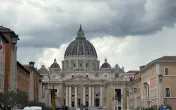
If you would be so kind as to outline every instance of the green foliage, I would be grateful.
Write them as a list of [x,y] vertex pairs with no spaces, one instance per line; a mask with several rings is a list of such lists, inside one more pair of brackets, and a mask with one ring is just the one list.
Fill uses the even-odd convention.
[[12,91],[7,92],[3,93],[0,93],[0,108],[4,110],[11,110],[11,108],[12,108],[18,104],[21,104],[19,105],[23,106],[27,103],[28,99],[28,94],[25,92],[18,90],[16,92]]
[[42,107],[42,110],[53,110],[51,108],[46,106],[44,103],[36,101],[30,101],[25,105],[28,106],[38,106]]
[[157,110],[157,106],[155,105],[152,106],[148,108],[142,108],[142,110]]
[[172,106],[170,105],[166,105],[167,108],[171,110],[172,110]]

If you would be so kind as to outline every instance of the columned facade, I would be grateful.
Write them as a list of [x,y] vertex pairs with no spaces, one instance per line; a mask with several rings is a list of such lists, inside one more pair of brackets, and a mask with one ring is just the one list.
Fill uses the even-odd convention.
[[[109,109],[113,110],[110,108],[115,108],[114,101],[112,96],[116,97],[115,96],[116,94],[112,94],[112,92],[107,92],[111,90],[112,86],[118,86],[114,84],[118,84],[119,89],[117,91],[115,88],[113,93],[115,93],[115,89],[117,94],[117,95],[120,99],[123,91],[121,93],[121,88],[125,88],[124,82],[130,81],[128,75],[124,72],[124,68],[119,66],[118,64],[112,67],[111,66],[107,61],[107,59],[104,60],[104,64],[103,62],[100,68],[100,62],[97,55],[96,50],[92,44],[84,37],[84,30],[83,32],[81,25],[77,33],[77,38],[76,36],[75,40],[70,43],[65,51],[64,58],[62,62],[62,68],[61,70],[60,66],[55,59],[53,64],[49,67],[49,72],[45,72],[48,71],[43,65],[39,70],[40,74],[44,75],[43,76],[43,80],[42,81],[46,83],[50,86],[51,89],[54,84],[54,88],[58,91],[62,91],[57,94],[57,98],[61,100],[56,103],[60,103],[54,105],[67,106],[70,108],[81,108],[79,107],[88,108],[92,108],[90,107],[105,109],[109,110]],[[121,102],[120,100],[119,103],[119,110],[123,108],[123,103],[122,105],[123,97]],[[112,107],[108,107],[110,102]],[[110,97],[107,95],[108,94],[113,95]],[[51,103],[49,103],[49,106],[51,106]],[[47,97],[51,98],[50,96]]]

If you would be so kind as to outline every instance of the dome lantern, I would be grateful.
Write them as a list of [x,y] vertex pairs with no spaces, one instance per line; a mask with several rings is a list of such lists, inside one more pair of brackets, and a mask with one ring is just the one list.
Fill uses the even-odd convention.
[[80,24],[80,27],[77,33],[77,37],[84,37],[84,31],[82,30],[82,26]]
[[106,57],[104,63],[107,63],[107,60]]

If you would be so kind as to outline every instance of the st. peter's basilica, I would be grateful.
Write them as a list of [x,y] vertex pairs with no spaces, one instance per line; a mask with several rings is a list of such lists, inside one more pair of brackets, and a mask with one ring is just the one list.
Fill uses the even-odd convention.
[[102,64],[99,62],[96,50],[92,44],[86,38],[81,26],[78,31],[75,40],[70,43],[65,51],[64,58],[62,62],[62,69],[55,58],[54,61],[47,70],[43,64],[39,71],[42,76],[42,81],[46,84],[42,91],[44,91],[43,96],[43,100],[45,104],[51,106],[51,95],[49,91],[51,89],[56,89],[56,98],[55,100],[56,106],[61,106],[65,105],[71,108],[78,108],[82,105],[89,108],[100,108],[108,110],[114,110],[117,108],[122,109],[126,108],[128,102],[127,99],[127,92],[126,94],[127,87],[126,85],[129,80],[129,76],[125,72],[123,67],[119,67],[118,64],[111,66],[106,58],[105,59]]

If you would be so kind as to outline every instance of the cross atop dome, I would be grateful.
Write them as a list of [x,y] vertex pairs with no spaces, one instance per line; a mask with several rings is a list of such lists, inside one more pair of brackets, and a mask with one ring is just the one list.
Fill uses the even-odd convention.
[[80,24],[79,32],[82,31],[82,25]]
[[77,33],[77,37],[84,37],[84,30],[83,32],[82,27],[80,23],[80,27]]
[[54,60],[54,63],[57,63],[56,57]]
[[107,60],[106,57],[104,63],[107,63]]

